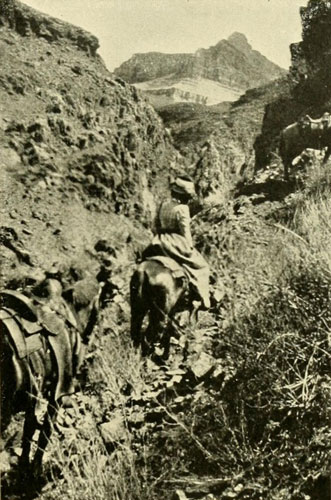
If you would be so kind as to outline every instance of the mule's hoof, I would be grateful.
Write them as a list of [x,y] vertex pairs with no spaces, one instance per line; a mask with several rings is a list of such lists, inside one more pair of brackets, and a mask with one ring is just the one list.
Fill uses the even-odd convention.
[[61,406],[64,408],[72,408],[76,405],[75,404],[73,400],[72,395],[66,395],[61,398]]
[[154,352],[156,356],[161,357],[162,357],[163,353],[164,353],[164,349],[159,345],[155,345]]

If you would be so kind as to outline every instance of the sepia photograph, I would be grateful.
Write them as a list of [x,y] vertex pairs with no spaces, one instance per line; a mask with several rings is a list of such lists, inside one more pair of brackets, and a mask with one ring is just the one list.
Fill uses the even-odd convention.
[[331,500],[331,362],[331,0],[0,0],[0,500]]

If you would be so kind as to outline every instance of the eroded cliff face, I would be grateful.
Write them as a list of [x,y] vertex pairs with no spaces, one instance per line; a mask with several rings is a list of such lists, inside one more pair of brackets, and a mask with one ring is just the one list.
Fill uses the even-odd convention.
[[[211,96],[206,88],[204,93],[201,85],[198,99],[188,95],[181,96],[182,101],[202,102],[201,100],[204,96],[208,105],[228,100],[235,100],[248,89],[262,85],[285,74],[285,71],[270,61],[257,51],[253,50],[246,37],[240,33],[233,33],[228,39],[222,40],[215,45],[207,49],[199,49],[193,54],[166,54],[154,52],[134,55],[131,59],[123,63],[115,72],[118,76],[131,83],[137,83],[148,82],[148,88],[143,88],[150,94],[155,90],[160,97],[163,91],[165,97],[169,91],[169,85],[167,79],[171,79],[172,87],[179,88],[185,85],[185,80],[196,81],[195,85],[198,89],[200,80],[216,82],[223,87],[223,95],[216,91],[215,96]],[[190,86],[186,86],[185,90],[190,92]],[[158,105],[166,103],[159,101]],[[229,94],[224,94],[226,89]]]
[[322,88],[327,86],[330,82],[331,54],[331,3],[326,0],[322,0],[318,2],[310,0],[307,6],[300,9],[303,30],[302,33],[302,42],[296,44],[292,44],[291,48],[292,58],[291,75],[294,80],[302,84],[304,80],[310,80],[314,79],[319,80],[320,83],[316,85],[321,93]]
[[230,86],[234,89],[245,90],[260,85],[278,77],[286,72],[270,61],[257,51],[253,50],[246,37],[240,33],[234,33],[226,40],[222,40],[215,45],[207,49],[199,49],[193,54],[167,54],[155,52],[139,54],[135,54],[131,59],[123,63],[115,72],[118,76],[131,83],[136,83],[166,76],[171,74],[179,77],[204,78],[220,82]]
[[272,152],[277,149],[279,132],[286,126],[307,113],[314,118],[319,117],[326,111],[331,111],[331,2],[324,0],[316,1],[310,0],[306,6],[299,9],[302,21],[302,41],[290,46],[292,63],[287,87],[276,101],[270,104],[266,108],[262,132],[255,143],[256,159],[256,169],[262,168],[270,162]]
[[[8,238],[16,238],[31,255],[30,263],[46,266],[55,259],[59,262],[73,258],[90,265],[91,252],[87,256],[86,249],[93,247],[98,238],[117,234],[117,243],[124,242],[130,233],[130,220],[147,226],[155,205],[154,201],[166,187],[168,174],[175,167],[178,155],[171,144],[171,140],[160,119],[151,107],[135,88],[109,73],[97,52],[98,42],[96,38],[83,30],[44,15],[14,0],[0,0],[0,44],[1,62],[0,85],[0,183],[1,197],[0,212],[4,233],[0,235],[9,246]],[[8,272],[16,274],[20,258],[10,248],[5,250],[3,272],[7,281]]]
[[51,43],[65,40],[80,49],[85,51],[90,55],[95,56],[99,47],[99,41],[95,36],[80,28],[43,14],[29,7],[18,1],[10,0],[2,0],[0,6],[0,26],[6,26],[23,36],[27,36],[34,35],[44,39]]
[[91,204],[123,213],[141,213],[144,209],[143,185],[155,187],[155,178],[162,174],[176,156],[160,120],[153,110],[134,88],[118,78],[112,77],[97,54],[98,41],[95,37],[80,29],[48,17],[15,1],[2,0],[0,41],[2,54],[0,84],[1,120],[0,124],[1,148],[7,152],[4,156],[15,157],[16,174],[21,175],[25,183],[32,185],[40,181],[55,189],[58,185],[67,190],[69,185]]
[[238,99],[241,95],[241,91],[235,90],[231,86],[222,84],[214,80],[203,78],[186,78],[177,79],[170,76],[165,78],[135,84],[136,89],[143,91],[154,108],[158,110],[160,107],[180,102],[202,104],[209,106],[222,102],[232,102]]

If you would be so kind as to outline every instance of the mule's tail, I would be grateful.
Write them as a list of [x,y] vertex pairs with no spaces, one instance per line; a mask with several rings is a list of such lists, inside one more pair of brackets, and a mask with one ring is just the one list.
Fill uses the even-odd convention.
[[279,145],[278,152],[279,150],[279,155],[282,161],[284,169],[284,174],[285,180],[289,180],[289,172],[291,163],[286,146],[286,143],[283,132],[281,132],[279,141]]
[[130,295],[131,317],[131,337],[135,347],[138,347],[141,343],[141,339],[142,335],[141,330],[143,320],[148,310],[148,305],[146,301],[145,297],[148,296],[148,292],[146,293],[148,286],[148,278],[146,273],[144,269],[139,267],[134,273],[131,279],[130,286]]
[[130,299],[131,307],[137,303],[142,301],[144,296],[143,294],[146,289],[147,273],[142,269],[138,268],[134,273],[131,279],[130,286]]

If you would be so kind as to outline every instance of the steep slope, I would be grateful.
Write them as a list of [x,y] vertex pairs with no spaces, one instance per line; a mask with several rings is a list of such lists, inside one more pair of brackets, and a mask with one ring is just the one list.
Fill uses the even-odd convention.
[[[331,181],[329,171],[317,166],[304,188],[280,203],[267,200],[274,218],[270,218],[266,207],[255,206],[254,196],[235,197],[228,190],[227,175],[252,158],[252,141],[262,122],[264,105],[287,92],[287,83],[281,80],[248,92],[229,109],[218,107],[222,122],[206,145],[195,172],[203,196],[218,188],[218,204],[204,207],[193,223],[194,243],[210,262],[212,278],[212,310],[200,313],[198,324],[186,326],[185,316],[175,326],[176,335],[167,364],[158,365],[133,349],[129,334],[129,280],[132,273],[133,251],[146,234],[136,217],[144,205],[138,188],[130,190],[139,172],[154,186],[154,175],[166,176],[174,156],[166,135],[160,146],[152,140],[163,131],[153,111],[124,83],[109,77],[102,64],[64,38],[46,42],[31,34],[25,39],[3,26],[0,31],[5,77],[1,90],[1,170],[5,181],[2,238],[7,243],[4,279],[19,278],[19,271],[46,269],[55,261],[65,266],[78,265],[91,272],[102,255],[111,263],[113,281],[119,285],[102,315],[85,364],[87,380],[83,390],[73,396],[74,408],[61,409],[45,458],[43,475],[26,484],[17,460],[19,443],[17,429],[9,438],[8,448],[0,454],[0,466],[7,467],[2,477],[3,497],[14,499],[66,500],[161,500],[178,499],[320,500],[328,498],[329,414],[329,362],[331,234],[329,221]],[[100,114],[100,120],[115,112],[104,143],[87,144],[82,150],[72,143],[75,133],[99,136],[98,123],[83,127],[76,107],[84,105]],[[140,161],[133,170],[124,162],[127,145],[111,135],[136,122],[143,127],[134,135],[138,143],[132,151]],[[186,115],[186,140],[189,145],[189,126],[196,133],[205,131],[198,124],[201,106],[176,108],[178,128],[182,117]],[[79,170],[85,155],[100,151],[114,156],[113,165],[102,177],[104,164],[94,156],[95,171]],[[113,189],[115,201],[84,188],[90,184],[104,184],[123,167],[123,177]],[[103,113],[100,107],[100,84],[111,104]],[[52,129],[54,118],[62,118],[74,128]],[[16,4],[16,12],[28,12],[34,28],[40,16]],[[208,121],[217,125],[218,117],[207,112]],[[48,87],[59,96],[53,101],[47,94]],[[12,62],[14,80],[10,79],[8,62]],[[27,137],[34,150],[33,156],[26,145]],[[70,105],[66,96],[73,93],[74,102]],[[148,123],[156,126],[148,136]],[[152,199],[146,189],[142,196]],[[47,87],[34,86],[36,80]],[[45,116],[47,120],[36,125]]]
[[[4,227],[2,239],[10,248],[8,227],[30,253],[33,264],[46,266],[53,261],[66,261],[84,254],[88,262],[87,248],[94,245],[98,234],[109,233],[128,215],[145,223],[153,209],[153,193],[159,193],[177,156],[160,119],[149,104],[137,93],[136,89],[110,74],[96,52],[98,45],[97,39],[83,30],[48,17],[13,0],[1,0],[0,21],[0,50],[1,54],[0,107],[1,222]],[[3,278],[6,282],[12,264],[26,266],[9,248],[4,249]],[[106,214],[115,213],[122,217],[117,221]],[[130,234],[123,231],[123,242]]]
[[232,104],[228,102],[224,102],[217,105],[211,106],[206,106],[202,104],[190,103],[177,103],[159,107],[157,111],[165,126],[170,130],[172,138],[176,147],[186,158],[199,154],[200,148],[212,133],[220,124],[224,115],[228,112]]
[[214,106],[206,106],[189,103],[175,104],[159,108],[158,112],[165,125],[169,129],[176,146],[183,156],[190,172],[195,178],[201,194],[212,197],[214,201],[222,202],[225,190],[223,185],[227,184],[229,189],[233,189],[237,182],[253,177],[255,159],[253,145],[261,131],[266,107],[281,95],[288,93],[289,86],[287,80],[283,78],[255,89],[249,90],[234,103],[224,103]]
[[[234,135],[239,126],[241,129],[241,135],[247,137],[246,142],[251,146],[251,138],[257,135],[260,130],[264,113],[264,108],[268,103],[273,101],[281,92],[285,92],[287,84],[285,79],[280,79],[255,89],[247,91],[239,99],[232,103],[228,102],[221,103],[213,106],[205,106],[201,104],[187,103],[178,103],[158,108],[157,111],[166,127],[170,129],[176,148],[180,150],[183,154],[189,154],[189,151],[197,151],[209,137],[213,133],[219,132],[219,140],[222,141],[222,130],[228,130],[227,135]],[[249,113],[250,119],[249,124],[246,120]]]
[[215,45],[207,49],[199,49],[193,54],[165,54],[155,52],[135,55],[115,70],[116,74],[128,82],[135,83],[137,87],[145,91],[151,99],[153,105],[157,106],[180,101],[188,101],[207,104],[214,104],[224,101],[234,101],[246,90],[266,83],[283,75],[285,71],[251,48],[244,34],[234,33],[226,40],[222,40]]

